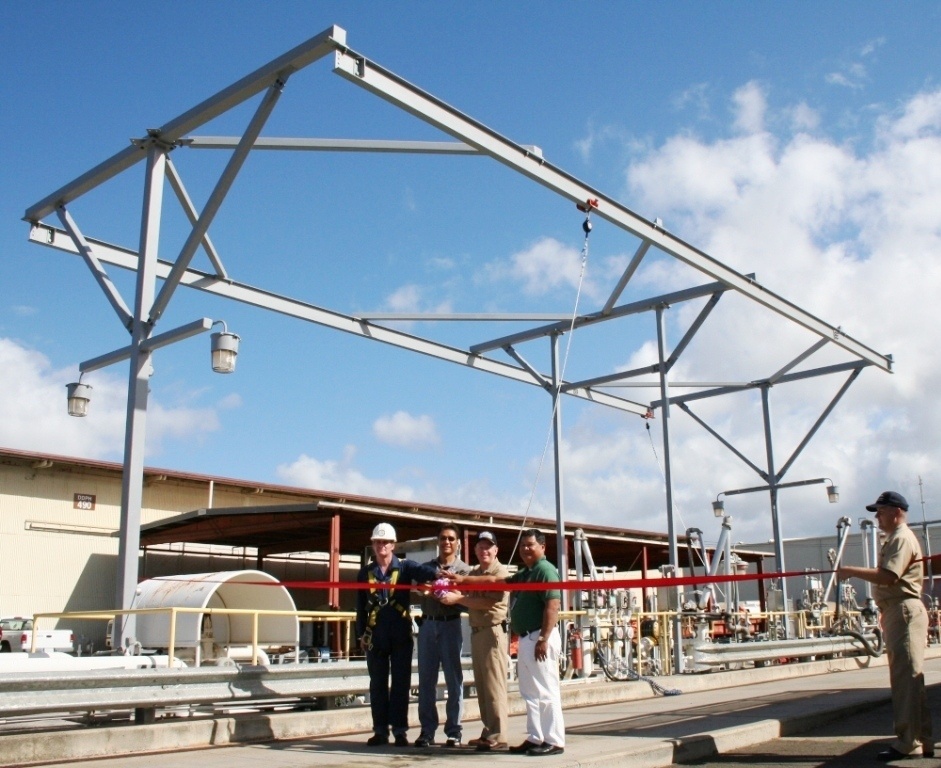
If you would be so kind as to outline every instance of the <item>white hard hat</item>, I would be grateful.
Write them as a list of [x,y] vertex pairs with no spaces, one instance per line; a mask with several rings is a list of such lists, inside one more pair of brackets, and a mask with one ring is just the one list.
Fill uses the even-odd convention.
[[389,523],[379,523],[373,530],[371,538],[373,540],[397,541],[395,529]]

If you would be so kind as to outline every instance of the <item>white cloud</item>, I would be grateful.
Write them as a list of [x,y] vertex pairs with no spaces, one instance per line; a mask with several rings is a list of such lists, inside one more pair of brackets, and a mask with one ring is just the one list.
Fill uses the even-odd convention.
[[585,162],[589,162],[593,157],[595,152],[601,145],[614,144],[623,144],[628,141],[627,132],[619,126],[609,125],[596,126],[593,121],[589,121],[585,136],[575,141],[574,146],[577,152]]
[[857,90],[863,88],[868,78],[868,70],[862,60],[873,55],[885,42],[885,38],[877,38],[864,44],[858,53],[859,60],[843,62],[837,70],[829,73],[825,77],[825,81],[829,84]]
[[433,419],[427,415],[414,416],[404,411],[398,411],[391,415],[385,415],[377,419],[373,425],[373,433],[381,442],[391,445],[413,448],[421,448],[438,444],[440,439]]
[[492,281],[513,280],[522,284],[522,289],[528,296],[543,296],[561,288],[578,290],[580,283],[583,291],[590,295],[596,295],[594,284],[583,271],[582,256],[580,251],[551,237],[542,237],[525,250],[512,254],[507,261],[496,261],[487,265],[486,274]]
[[820,124],[820,116],[818,112],[805,103],[802,102],[787,111],[792,129],[796,131],[814,131]]
[[[91,458],[119,458],[123,452],[126,411],[126,379],[110,373],[98,372],[82,380],[93,387],[88,417],[76,418],[67,415],[65,384],[75,380],[75,365],[56,371],[45,356],[10,339],[0,337],[0,384],[6,396],[0,400],[0,445],[23,450]],[[148,409],[147,454],[152,455],[160,452],[165,444],[175,440],[199,440],[206,434],[219,428],[218,416],[214,408],[168,407],[151,396]],[[237,403],[229,402],[226,407],[234,407]]]
[[736,129],[744,133],[759,133],[764,130],[765,115],[767,108],[766,96],[760,85],[754,80],[737,89],[733,95],[734,113],[734,124]]
[[874,53],[885,44],[885,37],[879,37],[865,43],[860,51],[860,55],[864,57]]
[[915,138],[924,135],[937,138],[939,122],[941,124],[941,90],[918,94],[907,103],[902,110],[900,116],[894,115],[886,115],[880,118],[877,125],[884,141],[890,144],[895,141],[902,141]]
[[[880,352],[895,353],[895,374],[865,369],[784,478],[788,480],[828,475],[841,486],[842,505],[830,508],[821,486],[787,490],[780,495],[784,535],[828,534],[840,514],[855,518],[880,491],[893,487],[917,500],[919,475],[936,498],[941,498],[941,414],[933,397],[941,383],[941,325],[935,297],[941,293],[941,270],[934,268],[935,254],[941,252],[941,90],[918,94],[897,112],[879,117],[866,153],[818,134],[771,135],[765,125],[788,124],[769,113],[760,90],[751,82],[735,93],[734,137],[705,142],[681,131],[629,165],[627,177],[632,208],[653,211],[676,225],[674,232],[741,272],[756,272],[760,283]],[[567,424],[564,449],[566,508],[571,517],[640,528],[663,529],[663,481],[653,451],[661,452],[661,413],[652,424],[653,447],[641,420],[628,419],[612,432],[612,418],[586,414]],[[746,379],[769,375],[812,343],[815,338],[742,299],[727,294],[688,349],[674,378]],[[717,441],[677,409],[670,420],[675,500],[684,525],[715,526],[708,503],[721,490],[762,484],[759,478]],[[773,388],[771,398],[776,457],[780,468],[846,378],[842,375]],[[692,409],[760,467],[765,461],[759,397],[754,393],[699,402]],[[736,496],[726,507],[735,517],[736,539],[759,540],[771,536],[767,493]],[[682,268],[663,261],[644,266],[644,276],[674,288]],[[624,368],[652,362],[649,346],[626,361]],[[697,307],[676,307],[674,319],[689,318]],[[823,352],[811,360],[819,365],[836,357]],[[780,113],[795,115],[795,107],[784,107]]]
[[691,86],[680,93],[673,98],[672,102],[675,109],[680,110],[692,106],[698,118],[703,119],[709,117],[710,109],[709,97],[710,89],[707,83],[699,83]]
[[435,304],[425,301],[423,288],[414,284],[408,284],[398,288],[386,298],[385,305],[388,311],[402,313],[437,312],[443,313],[452,311],[450,302],[445,300]]
[[279,465],[276,470],[279,477],[285,482],[292,485],[326,491],[330,490],[361,495],[406,500],[415,498],[414,488],[391,480],[370,479],[352,465],[356,454],[355,446],[347,446],[342,459],[321,461],[303,454],[292,463]]
[[232,410],[240,408],[243,403],[243,401],[240,395],[236,393],[232,393],[225,396],[219,401],[218,406],[220,410]]

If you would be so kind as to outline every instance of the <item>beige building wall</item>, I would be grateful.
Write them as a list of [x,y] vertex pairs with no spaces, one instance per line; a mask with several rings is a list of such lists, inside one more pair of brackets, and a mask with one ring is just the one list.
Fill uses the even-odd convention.
[[[120,471],[41,458],[0,456],[0,616],[31,616],[36,613],[113,609],[116,603],[116,577],[121,489]],[[252,488],[218,487],[213,481],[146,475],[141,514],[142,524],[207,507],[261,506],[305,501],[303,494],[257,493]],[[141,577],[256,568],[256,558],[254,550],[169,545],[162,551],[149,550],[141,559]],[[265,570],[281,580],[302,581],[326,581],[328,571],[325,556],[310,559],[303,556],[265,559]],[[56,626],[73,629],[86,648],[102,649],[105,635],[104,621],[61,621]],[[322,592],[299,590],[294,593],[300,610],[324,608]]]

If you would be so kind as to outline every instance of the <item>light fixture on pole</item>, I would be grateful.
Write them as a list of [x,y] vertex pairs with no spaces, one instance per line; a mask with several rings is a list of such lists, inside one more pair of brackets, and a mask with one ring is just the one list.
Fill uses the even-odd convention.
[[211,364],[214,372],[226,374],[234,372],[239,348],[240,337],[233,333],[228,332],[225,321],[217,321],[212,325],[222,324],[223,331],[211,334]]
[[[827,495],[829,503],[837,503],[839,499],[839,489],[830,478],[815,478],[813,479],[776,484],[775,488],[780,489],[827,483]],[[712,503],[713,512],[716,517],[721,517],[724,513],[724,501],[719,498],[722,496],[737,495],[771,490],[771,486],[763,485],[720,492]]]
[[724,517],[724,502],[719,497],[723,495],[723,493],[719,493],[716,498],[712,503],[713,512],[715,517]]
[[68,414],[74,417],[83,417],[87,415],[87,410],[90,398],[92,387],[81,382],[81,374],[78,380],[80,381],[67,384]]

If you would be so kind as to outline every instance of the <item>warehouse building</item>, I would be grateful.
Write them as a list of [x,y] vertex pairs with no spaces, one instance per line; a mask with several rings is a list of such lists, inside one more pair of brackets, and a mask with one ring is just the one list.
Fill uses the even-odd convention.
[[[394,523],[401,541],[431,537],[440,523],[454,521],[465,531],[464,551],[470,553],[472,537],[481,529],[496,531],[507,560],[524,520],[515,515],[343,494],[152,468],[145,469],[138,578],[246,569],[260,569],[289,584],[298,610],[352,610],[355,599],[353,591],[323,587],[323,582],[353,581],[367,551],[371,529],[379,520]],[[121,464],[0,448],[0,614],[5,616],[112,609],[116,604],[122,468]],[[566,543],[571,557],[573,531],[580,527],[586,533],[595,563],[612,571],[658,576],[658,568],[668,562],[667,535],[568,521]],[[102,621],[69,621],[86,651],[103,647],[106,631]],[[535,518],[524,522],[545,532],[550,559],[556,554],[555,521]]]

